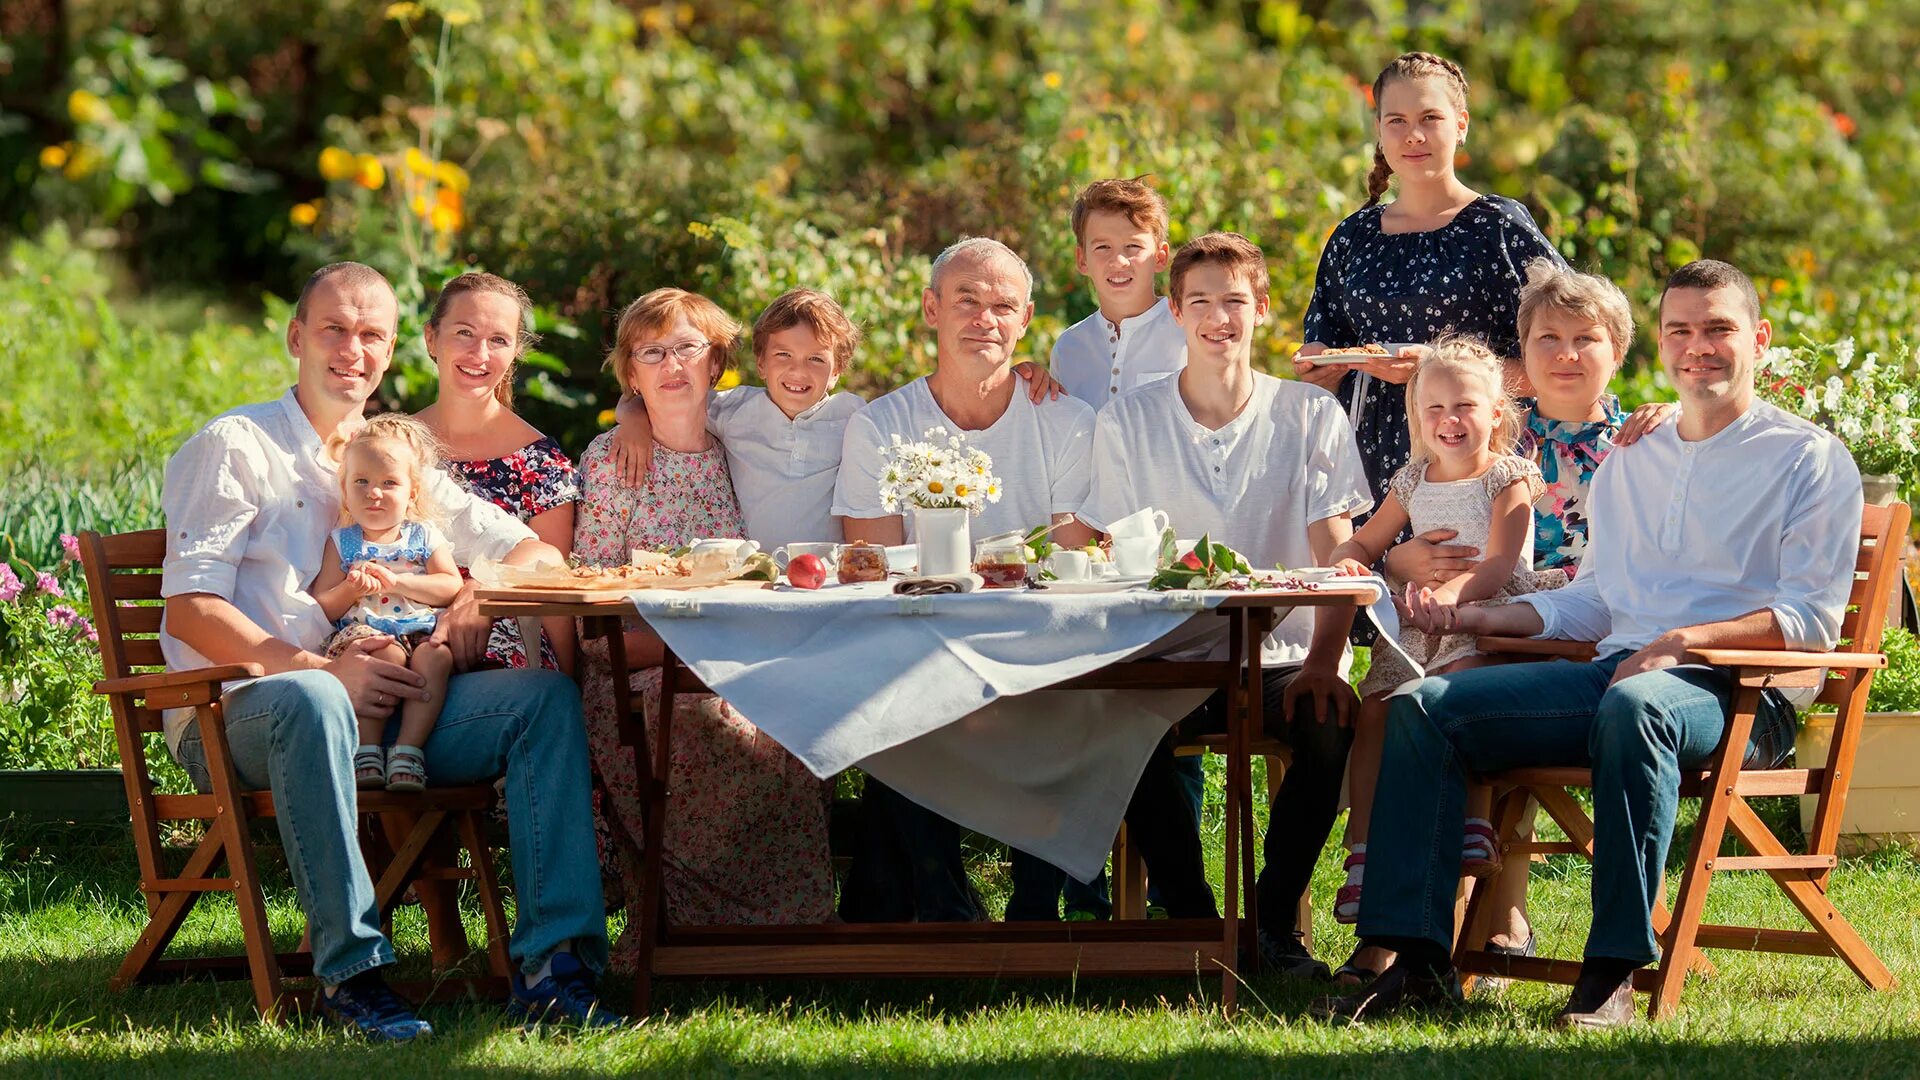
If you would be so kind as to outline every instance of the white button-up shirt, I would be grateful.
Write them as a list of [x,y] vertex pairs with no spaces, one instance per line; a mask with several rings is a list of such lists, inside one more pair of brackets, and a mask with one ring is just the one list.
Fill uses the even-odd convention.
[[722,441],[748,536],[767,550],[792,542],[842,541],[842,528],[831,511],[847,421],[866,404],[856,393],[844,392],[829,395],[790,420],[761,387],[742,386],[718,393],[710,399],[708,428]]
[[[1320,388],[1255,372],[1252,397],[1239,415],[1216,430],[1195,421],[1179,391],[1179,379],[1166,379],[1124,394],[1099,412],[1095,423],[1093,485],[1079,517],[1103,532],[1112,521],[1147,507],[1165,512],[1178,536],[1195,540],[1203,534],[1238,551],[1257,569],[1315,566],[1307,525],[1371,507],[1372,502],[1352,428],[1337,398]],[[1302,615],[1281,621],[1264,643],[1263,659],[1270,664],[1296,664],[1305,660],[1312,637],[1312,618]]]
[[1166,298],[1160,298],[1145,312],[1114,325],[1098,310],[1061,333],[1051,352],[1050,374],[1075,398],[1098,410],[1122,393],[1179,372],[1187,364],[1184,333],[1172,316]]
[[[203,592],[226,600],[273,637],[315,653],[322,648],[333,627],[307,589],[321,568],[325,542],[341,520],[342,502],[336,464],[325,454],[320,438],[290,390],[278,400],[239,407],[211,420],[170,458],[165,471],[163,498],[167,545],[160,588],[164,597]],[[439,523],[463,567],[479,556],[498,559],[535,534],[525,525],[490,502],[471,495],[438,469],[428,472],[427,492],[447,516]],[[163,621],[159,642],[169,670],[209,667],[210,661],[167,632]],[[168,746],[175,747],[192,710],[173,710],[165,717]]]
[[1669,630],[1729,620],[1763,608],[1774,613],[1788,648],[1817,651],[1834,649],[1854,577],[1863,500],[1857,467],[1840,441],[1810,423],[1764,402],[1756,402],[1738,420],[1709,438],[1691,442],[1679,438],[1677,422],[1667,424],[1609,456],[1592,481],[1590,541],[1578,574],[1566,588],[1516,598],[1538,610],[1545,627],[1539,637],[1599,641],[1599,655],[1638,651]]
[[[1003,496],[998,503],[989,503],[970,525],[975,538],[1047,524],[1055,514],[1077,512],[1087,498],[1094,415],[1087,405],[1067,397],[1034,404],[1028,396],[1025,383],[1017,379],[1007,411],[985,430],[965,431],[942,411],[923,377],[868,404],[848,422],[833,512],[853,519],[891,516],[881,503],[879,485],[885,470],[885,452],[895,434],[907,441],[921,440],[927,430],[938,426],[965,437],[966,445],[983,450],[992,460],[993,473],[1002,481]],[[913,534],[912,514],[903,514],[908,540]]]

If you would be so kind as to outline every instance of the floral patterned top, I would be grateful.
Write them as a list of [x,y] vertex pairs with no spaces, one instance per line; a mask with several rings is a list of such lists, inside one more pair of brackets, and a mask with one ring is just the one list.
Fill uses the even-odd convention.
[[1593,476],[1613,447],[1613,441],[1627,418],[1614,395],[1607,395],[1601,404],[1606,417],[1596,421],[1555,421],[1539,416],[1534,398],[1522,398],[1517,402],[1527,417],[1515,453],[1536,463],[1546,486],[1545,496],[1535,503],[1534,565],[1536,570],[1562,569],[1571,579],[1585,550],[1589,532],[1587,502]]
[[612,431],[593,440],[579,463],[584,496],[576,520],[574,554],[583,564],[618,565],[627,563],[634,548],[663,551],[706,537],[736,537],[744,535],[744,525],[722,448],[717,444],[702,453],[681,453],[655,444],[653,464],[644,487],[630,487],[621,479],[611,459]]
[[[1446,226],[1423,232],[1387,234],[1381,231],[1383,206],[1368,207],[1345,218],[1332,232],[1323,251],[1303,328],[1303,338],[1337,348],[1377,343],[1429,343],[1447,331],[1477,335],[1501,356],[1518,356],[1517,305],[1526,263],[1538,257],[1564,263],[1520,202],[1484,194],[1464,208]],[[1355,425],[1360,452],[1376,504],[1386,497],[1388,480],[1407,462],[1410,454],[1404,387],[1349,370],[1337,390]]]
[[[499,458],[444,462],[447,473],[474,495],[488,500],[525,523],[540,514],[579,500],[580,492],[574,464],[553,438],[543,435],[533,442]],[[486,650],[488,665],[509,668],[528,667],[517,621],[500,618],[493,623]],[[542,634],[541,666],[557,670],[559,666],[551,645]],[[460,567],[464,578],[468,568]]]

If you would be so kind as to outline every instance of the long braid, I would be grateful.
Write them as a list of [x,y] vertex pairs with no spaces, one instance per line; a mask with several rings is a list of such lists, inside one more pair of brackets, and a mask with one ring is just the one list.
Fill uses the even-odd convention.
[[[1461,67],[1451,60],[1427,52],[1408,52],[1397,57],[1380,72],[1373,84],[1372,91],[1376,119],[1384,90],[1390,83],[1437,76],[1446,80],[1454,106],[1462,112],[1466,112],[1470,86]],[[1365,209],[1377,205],[1388,189],[1392,172],[1381,145],[1376,141],[1374,161],[1366,179],[1367,199]]]

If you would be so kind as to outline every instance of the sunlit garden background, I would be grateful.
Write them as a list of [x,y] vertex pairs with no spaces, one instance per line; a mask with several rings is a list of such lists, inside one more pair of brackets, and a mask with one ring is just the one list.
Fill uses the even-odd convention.
[[[161,465],[183,437],[225,407],[278,394],[292,378],[281,337],[289,301],[312,268],[348,256],[377,265],[400,286],[401,352],[380,393],[387,408],[419,408],[435,389],[417,327],[437,284],[467,266],[507,274],[536,298],[544,341],[516,388],[520,411],[577,455],[608,422],[616,389],[600,363],[617,306],[664,283],[701,290],[743,319],[796,284],[830,291],[868,332],[849,383],[870,397],[925,371],[932,355],[917,309],[931,254],[963,234],[991,234],[1024,253],[1038,275],[1031,355],[1094,307],[1074,264],[1066,209],[1080,184],[1146,173],[1171,204],[1173,242],[1217,227],[1245,232],[1267,251],[1275,301],[1258,362],[1287,371],[1323,238],[1364,200],[1372,75],[1399,50],[1422,47],[1462,61],[1474,85],[1466,182],[1522,200],[1569,259],[1625,286],[1645,317],[1667,269],[1706,254],[1750,270],[1814,410],[1914,491],[1910,387],[1920,396],[1905,344],[1920,318],[1920,1],[1779,4],[1748,0],[1218,0],[814,0],[654,3],[643,0],[10,0],[0,7],[0,652],[0,770],[111,767],[117,762],[84,619],[86,597],[60,536],[158,525]],[[1254,1007],[1227,1023],[1178,985],[959,984],[681,988],[646,1035],[580,1043],[520,1042],[482,1008],[448,1017],[442,1046],[408,1053],[427,1070],[635,1067],[831,1074],[848,1062],[966,1074],[1356,1073],[1376,1067],[1530,1076],[1552,1067],[1711,1074],[1766,1046],[1780,1067],[1871,1075],[1910,1070],[1920,1011],[1915,990],[1869,996],[1834,962],[1732,957],[1673,1024],[1596,1043],[1560,1042],[1538,1030],[1557,995],[1537,987],[1495,993],[1460,1022],[1340,1034],[1304,1022],[1299,991],[1258,983]],[[0,1067],[194,1072],[233,1055],[262,1073],[358,1068],[379,1060],[333,1034],[256,1028],[240,986],[107,994],[103,983],[139,924],[131,851],[111,826],[71,829],[0,819]],[[1920,978],[1920,865],[1890,851],[1843,867],[1836,881],[1883,957],[1908,984]],[[1584,869],[1546,869],[1542,932],[1571,948],[1584,924]],[[1627,404],[1667,396],[1643,328],[1617,389]],[[206,917],[195,942],[238,941],[233,922]],[[1336,962],[1351,942],[1327,922],[1319,950]],[[1771,906],[1758,882],[1715,903]],[[296,941],[299,916],[284,892],[274,916]]]

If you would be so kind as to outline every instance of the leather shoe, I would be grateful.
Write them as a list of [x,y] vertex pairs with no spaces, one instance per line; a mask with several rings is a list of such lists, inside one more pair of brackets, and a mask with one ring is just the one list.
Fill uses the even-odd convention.
[[1458,1007],[1465,1003],[1457,973],[1450,968],[1441,976],[1416,972],[1412,964],[1396,961],[1382,974],[1356,993],[1319,999],[1309,1010],[1310,1015],[1323,1020],[1357,1023],[1380,1018],[1409,1008]]
[[1553,1026],[1558,1029],[1605,1030],[1623,1027],[1633,1023],[1637,1013],[1630,974],[1624,978],[1589,975],[1583,972],[1574,985],[1568,1003],[1554,1018]]

